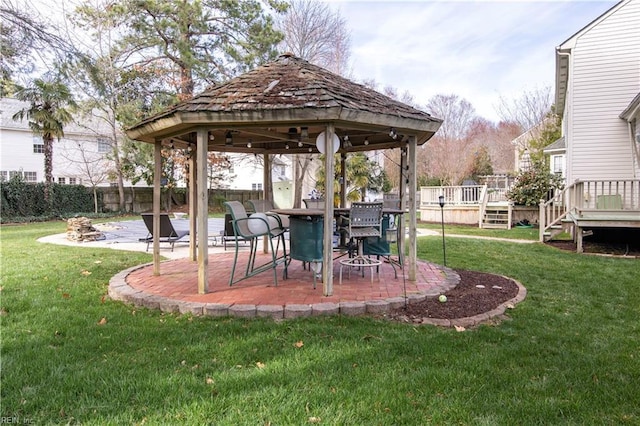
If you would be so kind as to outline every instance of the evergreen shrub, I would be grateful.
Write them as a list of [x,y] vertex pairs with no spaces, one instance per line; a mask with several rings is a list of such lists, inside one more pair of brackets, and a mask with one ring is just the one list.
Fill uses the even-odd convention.
[[93,212],[93,199],[89,189],[80,185],[66,185],[52,184],[50,204],[45,200],[44,193],[45,183],[27,183],[19,176],[14,176],[10,180],[0,182],[1,201],[0,208],[0,219],[1,223],[16,222],[28,222],[46,220],[61,216],[70,216],[81,213]]

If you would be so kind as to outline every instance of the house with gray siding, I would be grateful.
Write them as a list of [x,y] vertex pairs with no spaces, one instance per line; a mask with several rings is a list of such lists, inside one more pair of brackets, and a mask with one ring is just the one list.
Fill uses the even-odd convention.
[[[565,154],[564,171],[567,185],[564,191],[540,207],[540,240],[551,238],[564,227],[572,232],[578,245],[578,251],[582,250],[582,238],[598,229],[640,227],[640,159],[639,150],[640,132],[638,124],[640,120],[639,96],[640,92],[640,0],[622,0],[606,12],[589,23],[556,48],[556,89],[555,98],[556,110],[562,114],[562,132]],[[555,146],[554,155],[562,154],[562,148]]]

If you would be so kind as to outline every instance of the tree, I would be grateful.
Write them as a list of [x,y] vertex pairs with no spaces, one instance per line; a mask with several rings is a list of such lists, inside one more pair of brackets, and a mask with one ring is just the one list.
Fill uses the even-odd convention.
[[[100,112],[100,116],[111,129],[111,157],[115,161],[121,208],[124,208],[123,178],[150,181],[153,171],[153,150],[137,146],[126,138],[121,129],[181,99],[189,99],[197,89],[222,80],[275,55],[273,47],[282,37],[273,29],[272,18],[262,10],[262,3],[258,1],[188,1],[148,0],[141,1],[125,0],[117,1],[87,0],[77,8],[73,17],[74,26],[85,30],[90,35],[77,42],[87,54],[64,67],[66,75],[73,78],[78,89],[85,95],[85,109]],[[165,176],[173,185],[178,169],[188,181],[188,155],[182,150],[164,150]],[[268,1],[270,7],[277,12],[284,8],[284,4],[277,1]]]
[[[60,70],[73,85],[74,89],[82,95],[81,110],[92,117],[91,123],[95,123],[108,129],[108,134],[101,133],[102,139],[107,139],[111,148],[108,154],[114,165],[114,174],[118,189],[120,211],[125,211],[126,205],[124,190],[124,178],[125,172],[122,146],[127,140],[121,127],[131,124],[141,117],[129,111],[145,111],[141,104],[149,97],[144,94],[156,87],[152,84],[140,84],[136,86],[131,85],[132,79],[126,68],[127,56],[118,55],[116,29],[122,20],[107,1],[96,0],[92,6],[87,2],[77,7],[70,19],[74,28],[86,31],[81,38],[71,34],[67,35],[86,53],[77,56],[61,65]],[[146,91],[138,90],[143,87]]]
[[[276,23],[284,37],[281,43],[281,48],[297,56],[340,75],[345,76],[348,72],[350,57],[350,38],[345,21],[338,13],[331,10],[326,3],[309,0],[292,0],[285,15]],[[294,207],[301,207],[303,187],[301,183],[306,179],[311,168],[314,155],[310,154],[296,154],[292,162],[293,167],[294,191]]]
[[482,176],[492,175],[494,173],[491,158],[487,146],[481,145],[474,153],[472,159],[471,166],[468,177],[469,177],[477,182],[479,177]]
[[29,126],[34,133],[42,136],[44,150],[45,198],[49,200],[51,187],[53,180],[52,164],[53,154],[53,139],[64,137],[64,126],[73,120],[70,109],[77,106],[67,86],[58,80],[35,79],[30,87],[20,88],[16,94],[16,98],[30,103],[30,106],[19,111],[13,115],[13,120],[22,120],[26,118],[29,122]]
[[496,124],[485,119],[478,117],[472,121],[467,137],[471,142],[472,151],[476,152],[480,149],[485,149],[488,156],[491,160],[491,166],[494,173],[503,174],[511,173],[514,169],[514,147],[512,144],[513,139],[520,135],[520,128],[517,124],[508,122],[500,122]]
[[230,172],[232,164],[228,156],[218,154],[210,151],[207,156],[207,157],[209,188],[227,188],[230,178],[235,177],[235,175],[231,175]]
[[528,142],[529,152],[530,155],[533,160],[538,160],[548,162],[548,158],[544,154],[543,149],[557,140],[561,137],[561,116],[554,114],[554,107],[552,106],[551,110],[543,121],[539,131],[535,137]]
[[348,73],[350,57],[350,35],[347,29],[346,21],[338,13],[331,10],[327,3],[309,0],[291,0],[287,12],[278,23],[278,27],[283,34],[282,48],[291,53],[310,62],[345,77]]
[[436,135],[428,142],[420,152],[418,162],[421,166],[417,172],[430,178],[438,177],[444,185],[457,185],[469,174],[471,165],[469,161],[473,148],[472,140],[468,136],[473,121],[476,117],[474,108],[469,102],[453,94],[445,95],[439,94],[430,99],[426,107],[427,111],[434,116],[444,120]]
[[107,181],[115,174],[111,163],[97,150],[97,144],[85,141],[77,141],[74,147],[69,147],[61,154],[65,159],[69,169],[73,170],[77,176],[81,178],[84,183],[88,182],[92,188],[94,203],[94,212],[98,214],[98,200],[97,187],[102,183]]
[[57,56],[58,61],[59,59],[77,54],[73,44],[56,33],[55,29],[51,28],[47,19],[30,13],[33,9],[27,9],[18,4],[14,4],[11,0],[3,0],[0,6],[0,16],[2,23],[0,27],[0,96],[4,97],[14,93],[16,89],[14,79],[15,74],[19,73],[26,75],[35,71],[37,62],[47,65],[53,62],[51,56]]
[[[364,153],[360,152],[348,155],[346,162],[346,199],[350,201],[364,201],[368,190],[379,192],[385,188],[389,188],[390,184],[388,181],[384,172],[378,163],[372,160]],[[316,189],[322,193],[324,193],[326,181],[325,171],[324,167],[320,167],[317,173]],[[340,188],[338,177],[341,172],[341,159],[336,155],[335,162],[335,178],[334,188]],[[338,189],[335,194],[336,200],[340,199],[340,193]],[[324,156],[320,156],[323,165]]]
[[536,127],[549,113],[552,103],[551,86],[545,86],[526,91],[525,90],[519,98],[509,100],[501,96],[499,104],[496,109],[501,119],[506,122],[517,123],[520,127],[520,131],[523,132]]
[[[208,0],[185,0],[178,2],[170,0],[123,0],[115,4],[121,17],[127,18],[121,28],[124,33],[120,48],[130,53],[133,67],[156,70],[158,76],[165,76],[168,84],[174,86],[180,99],[188,99],[198,90],[206,85],[217,83],[256,66],[276,56],[275,46],[282,40],[282,35],[274,29],[273,18],[261,8],[263,3],[256,0],[230,1]],[[272,11],[280,13],[286,9],[286,4],[277,0],[268,0],[267,4]]]
[[[400,167],[402,151],[398,148],[381,152],[384,157],[384,173],[385,185],[382,192],[386,193],[394,189],[398,190],[402,176],[400,175],[405,173],[401,172]],[[391,98],[399,101],[418,109],[422,109],[415,101],[414,97],[407,90],[400,94],[397,89],[391,86],[385,86],[382,91],[383,94]],[[373,90],[378,90],[378,83],[373,79],[367,79],[361,83]],[[408,176],[403,176],[406,180]]]

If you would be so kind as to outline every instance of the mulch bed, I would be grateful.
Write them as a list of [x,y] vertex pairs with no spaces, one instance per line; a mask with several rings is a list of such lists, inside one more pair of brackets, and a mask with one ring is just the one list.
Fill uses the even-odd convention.
[[468,317],[488,312],[496,308],[500,305],[517,296],[519,288],[513,280],[503,276],[475,271],[463,270],[456,270],[461,279],[460,283],[453,289],[445,294],[447,301],[442,303],[436,298],[430,298],[424,301],[410,304],[387,313],[385,317],[405,322],[413,322],[422,318],[455,319]]

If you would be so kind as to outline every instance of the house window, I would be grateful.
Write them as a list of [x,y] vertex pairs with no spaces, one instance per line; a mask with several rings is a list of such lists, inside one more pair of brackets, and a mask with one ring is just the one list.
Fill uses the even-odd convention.
[[70,177],[69,180],[69,184],[72,185],[76,185],[77,183],[77,179],[74,177]]
[[110,152],[111,148],[111,144],[110,140],[102,138],[101,138],[97,140],[98,148],[98,152],[101,153],[105,153]]
[[263,184],[261,183],[252,183],[252,190],[262,190],[263,188]]
[[23,175],[25,182],[37,182],[37,172],[31,171],[26,171],[28,172],[24,172]]
[[40,143],[34,143],[33,146],[33,153],[39,154],[44,153],[44,144]]
[[564,158],[560,155],[556,155],[558,156],[553,156],[553,166],[552,164],[553,169],[552,170],[554,174],[563,175],[563,171],[564,167],[563,162]]
[[63,185],[66,184],[66,178],[64,177],[59,177],[58,179],[58,183]]

